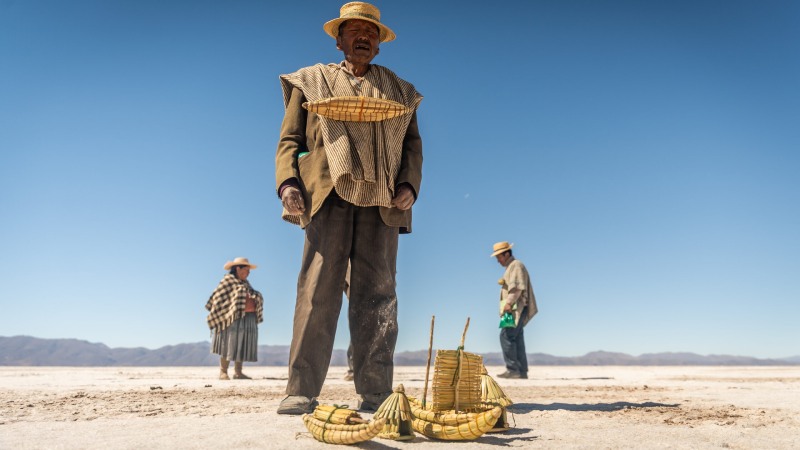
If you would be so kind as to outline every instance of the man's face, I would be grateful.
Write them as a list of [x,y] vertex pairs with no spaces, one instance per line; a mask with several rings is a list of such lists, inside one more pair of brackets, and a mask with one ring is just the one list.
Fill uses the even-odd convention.
[[343,51],[346,60],[355,65],[364,65],[369,64],[374,57],[379,53],[380,35],[379,28],[374,24],[368,21],[356,19],[352,19],[344,22],[341,26],[339,34],[336,40],[338,49]]
[[506,266],[508,261],[510,257],[510,256],[507,252],[497,255],[496,258],[499,264],[504,267]]

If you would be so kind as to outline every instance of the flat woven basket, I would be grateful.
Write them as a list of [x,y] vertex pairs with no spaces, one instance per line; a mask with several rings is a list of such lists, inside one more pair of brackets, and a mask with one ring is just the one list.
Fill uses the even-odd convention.
[[387,120],[402,115],[410,113],[411,109],[399,103],[389,100],[369,97],[355,96],[342,96],[329,98],[313,102],[305,102],[302,106],[306,109],[328,118],[340,121],[363,122],[373,122]]
[[433,397],[432,410],[437,411],[453,410],[458,411],[482,411],[481,386],[481,370],[483,366],[482,356],[460,350],[437,350],[434,367],[433,388]]

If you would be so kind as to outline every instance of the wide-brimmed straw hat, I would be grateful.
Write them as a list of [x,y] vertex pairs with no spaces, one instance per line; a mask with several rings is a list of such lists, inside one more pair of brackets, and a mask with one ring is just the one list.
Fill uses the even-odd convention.
[[323,26],[324,31],[333,38],[337,38],[340,24],[346,20],[355,19],[368,21],[375,24],[380,29],[380,42],[388,42],[394,40],[396,37],[395,33],[388,27],[380,22],[380,12],[378,8],[366,2],[350,2],[343,5],[340,9],[340,17],[326,22]]
[[251,269],[256,269],[257,267],[256,265],[249,263],[249,259],[242,257],[236,257],[233,261],[229,261],[225,263],[224,268],[225,271],[229,271],[232,267],[237,266],[247,266]]
[[493,246],[493,252],[490,256],[490,257],[494,257],[509,250],[513,247],[514,243],[510,244],[506,241],[502,241],[502,242],[495,243]]

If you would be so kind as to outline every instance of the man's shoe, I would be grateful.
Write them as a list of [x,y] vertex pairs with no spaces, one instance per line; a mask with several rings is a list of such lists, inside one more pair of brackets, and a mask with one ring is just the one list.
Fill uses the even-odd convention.
[[277,410],[278,414],[296,415],[312,413],[318,404],[315,398],[311,398],[303,396],[290,395],[282,400]]
[[388,393],[366,394],[361,396],[361,398],[358,403],[358,409],[362,411],[371,412],[376,412],[381,405],[391,394],[391,392]]
[[[498,375],[499,378],[514,379],[519,379],[524,378],[523,377],[519,372],[507,371],[503,373]],[[524,377],[525,378],[527,378],[527,376]]]

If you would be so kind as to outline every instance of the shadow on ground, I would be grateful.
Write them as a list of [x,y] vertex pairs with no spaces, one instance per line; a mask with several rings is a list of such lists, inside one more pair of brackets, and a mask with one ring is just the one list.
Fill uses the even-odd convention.
[[[483,444],[488,444],[496,446],[507,446],[520,447],[519,442],[533,442],[538,440],[540,436],[533,436],[529,435],[532,430],[524,428],[512,428],[501,433],[487,433],[478,438],[478,441]],[[472,441],[463,441],[467,443]]]
[[514,413],[528,413],[534,411],[551,411],[556,410],[579,411],[591,411],[606,412],[637,408],[651,408],[658,407],[677,408],[681,404],[670,404],[651,402],[636,403],[626,402],[616,402],[612,403],[577,404],[563,403],[540,404],[530,403],[523,403],[515,404],[509,407],[508,411]]
[[[530,436],[532,429],[522,428],[512,428],[508,430],[500,433],[485,433],[475,440],[453,441],[439,440],[425,437],[418,433],[414,439],[409,441],[402,441],[405,443],[418,443],[430,442],[434,443],[445,442],[466,444],[475,443],[486,444],[496,446],[520,447],[520,442],[533,442],[538,440],[540,436]],[[361,443],[358,446],[364,449],[369,449],[373,450],[386,449],[390,447],[382,443],[380,439],[374,439]]]

